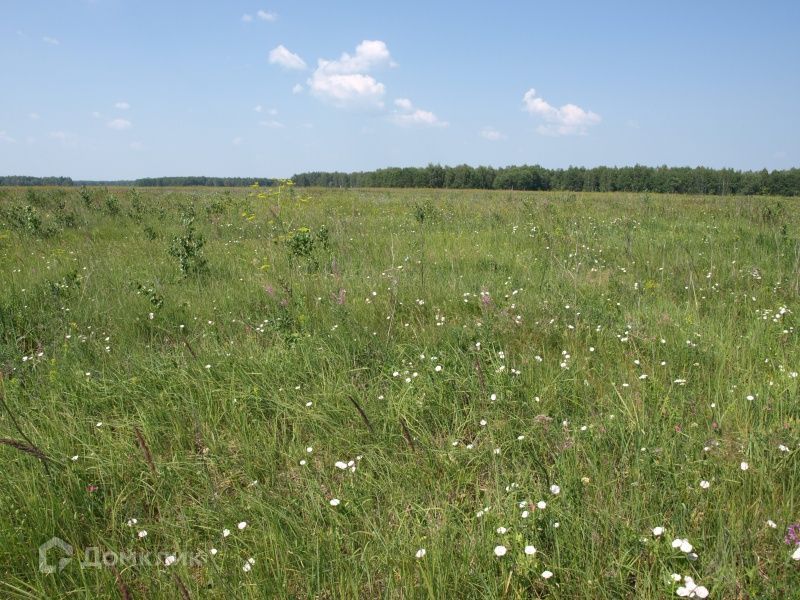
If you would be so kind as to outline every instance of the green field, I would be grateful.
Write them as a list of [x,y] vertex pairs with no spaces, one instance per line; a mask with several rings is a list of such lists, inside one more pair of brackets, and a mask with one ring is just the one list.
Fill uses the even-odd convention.
[[[690,576],[716,599],[800,598],[800,566],[788,528],[800,520],[800,349],[795,315],[800,311],[800,198],[401,190],[282,189],[16,189],[0,191],[0,439],[0,598],[21,598],[643,598],[678,597],[673,575]],[[55,574],[40,573],[38,547],[55,535],[74,547],[73,559]],[[87,546],[107,552],[108,567],[81,565]],[[53,548],[47,561],[55,566],[64,554]]]

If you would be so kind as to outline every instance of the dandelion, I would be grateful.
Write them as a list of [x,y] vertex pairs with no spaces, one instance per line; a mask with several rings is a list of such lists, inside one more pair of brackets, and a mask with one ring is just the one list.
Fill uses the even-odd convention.
[[507,552],[507,548],[503,545],[499,545],[494,548],[494,552],[495,556],[500,557],[504,556]]
[[419,548],[415,554],[415,558],[419,559],[423,558],[426,554],[426,549],[424,548]]

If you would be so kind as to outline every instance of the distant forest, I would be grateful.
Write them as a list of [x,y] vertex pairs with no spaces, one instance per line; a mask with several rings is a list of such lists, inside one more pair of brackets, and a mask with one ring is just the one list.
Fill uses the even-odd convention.
[[[648,167],[644,166],[549,169],[536,165],[511,166],[502,168],[461,165],[453,167],[430,164],[426,167],[389,168],[364,172],[312,172],[296,174],[292,179],[299,186],[335,187],[340,188],[365,187],[530,190],[649,192],[684,194],[745,195],[800,195],[800,169],[747,171],[698,167]],[[117,181],[75,181],[67,177],[48,177],[0,176],[0,186],[23,186],[38,185],[61,186],[95,186],[176,187],[180,186],[241,187],[252,185],[256,181],[262,186],[276,185],[279,180],[270,178],[184,177],[167,177]]]
[[333,172],[314,172],[297,174],[292,179],[300,186],[345,187],[398,187],[476,189],[589,191],[652,192],[683,194],[800,195],[800,169],[761,171],[738,171],[731,169],[720,169],[680,167],[648,167],[644,166],[549,169],[539,166],[510,166],[506,168],[429,165],[423,168],[388,168],[375,171],[347,173]]

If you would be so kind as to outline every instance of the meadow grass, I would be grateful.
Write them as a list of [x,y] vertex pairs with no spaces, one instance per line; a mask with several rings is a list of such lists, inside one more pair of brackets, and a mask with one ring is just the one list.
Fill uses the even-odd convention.
[[[800,569],[787,528],[800,519],[800,355],[795,324],[800,288],[799,199],[775,198],[408,190],[329,190],[285,188],[279,194],[253,190],[13,190],[0,192],[0,389],[5,405],[0,412],[0,597],[263,598],[672,598],[690,575],[715,598],[800,598]],[[37,547],[55,535],[74,546],[76,556],[60,573],[40,574]],[[78,564],[87,546],[128,556],[103,569]]]

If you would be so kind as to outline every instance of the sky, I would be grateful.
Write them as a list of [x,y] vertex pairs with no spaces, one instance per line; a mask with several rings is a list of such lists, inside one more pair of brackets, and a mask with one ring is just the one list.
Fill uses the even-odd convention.
[[0,0],[0,175],[68,176],[78,179],[117,179],[187,175],[285,177],[304,171],[359,171],[391,166],[540,164],[546,167],[652,165],[782,169],[800,166],[800,1],[792,1],[548,2],[405,1],[401,2],[267,0]]

